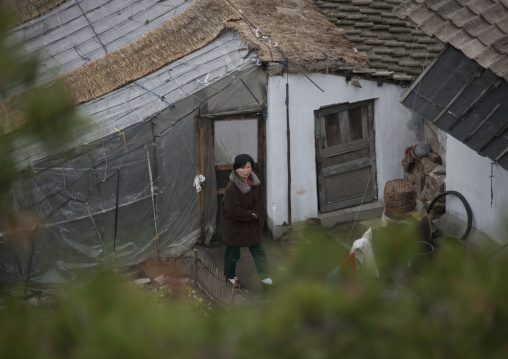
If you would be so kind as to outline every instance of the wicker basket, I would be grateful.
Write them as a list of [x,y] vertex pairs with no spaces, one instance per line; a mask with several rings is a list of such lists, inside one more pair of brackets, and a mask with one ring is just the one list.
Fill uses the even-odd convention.
[[410,212],[414,210],[416,206],[416,201],[417,195],[415,187],[405,180],[401,179],[394,179],[386,182],[384,189],[384,194],[385,208],[387,212],[395,214],[402,214]]

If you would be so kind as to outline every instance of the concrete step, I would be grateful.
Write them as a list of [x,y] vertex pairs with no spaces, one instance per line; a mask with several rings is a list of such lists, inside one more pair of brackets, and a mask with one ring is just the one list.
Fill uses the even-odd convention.
[[339,210],[322,214],[318,216],[321,222],[321,226],[327,228],[331,228],[340,225],[349,223],[377,218],[381,216],[384,210],[384,205],[379,202],[373,202],[371,203],[363,204],[359,206],[352,207]]

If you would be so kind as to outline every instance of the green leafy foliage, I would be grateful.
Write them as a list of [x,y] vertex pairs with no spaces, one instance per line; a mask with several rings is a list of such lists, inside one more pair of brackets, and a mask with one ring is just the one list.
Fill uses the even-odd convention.
[[[360,282],[360,291],[352,291],[345,287],[328,286],[323,278],[344,258],[339,255],[327,265],[321,263],[323,253],[336,252],[337,244],[330,241],[312,240],[320,231],[312,231],[307,238],[294,238],[295,251],[285,264],[285,271],[275,275],[284,281],[268,293],[265,299],[252,304],[210,308],[202,299],[196,289],[188,288],[176,297],[173,289],[160,289],[147,292],[112,275],[106,274],[69,286],[53,305],[32,308],[24,303],[4,300],[4,307],[0,312],[0,346],[3,356],[11,358],[143,358],[169,356],[196,358],[256,358],[261,357],[294,358],[367,357],[384,358],[402,357],[417,358],[505,358],[508,354],[508,345],[505,340],[505,329],[508,325],[508,285],[505,273],[508,268],[508,262],[503,252],[496,253],[497,261],[482,252],[467,253],[456,246],[443,246],[437,249],[429,260],[428,269],[424,275],[409,274],[403,281],[391,273],[410,270],[406,263],[398,262],[399,254],[383,261],[388,264],[379,278]],[[316,265],[321,269],[305,271]],[[309,253],[310,246],[319,248]]]
[[149,288],[149,290],[145,291],[145,293],[149,301],[156,304],[165,304],[172,300],[174,296],[173,292],[170,288],[166,286],[161,287]]
[[[416,259],[410,249],[415,235],[410,228],[398,233],[388,231],[376,238],[375,249],[381,276],[360,282],[359,289],[353,291],[343,286],[327,286],[325,278],[347,255],[348,251],[319,228],[307,228],[293,238],[294,252],[281,267],[286,268],[282,273],[274,273],[279,284],[260,302],[223,309],[213,308],[192,288],[177,299],[169,288],[146,292],[107,271],[101,275],[84,279],[61,290],[52,303],[33,307],[24,300],[9,297],[5,290],[0,301],[0,358],[47,359],[155,358],[164,357],[187,358],[388,358],[447,358],[476,359],[481,358],[504,359],[508,357],[506,330],[508,326],[508,260],[504,251],[491,258],[488,253],[469,253],[455,246],[439,247],[428,261],[423,275],[415,275],[408,271],[408,263]],[[71,138],[75,129],[69,119],[73,111],[64,89],[55,84],[49,92],[37,87],[24,98],[25,124],[14,132],[0,136],[0,197],[4,197],[13,182],[25,175],[16,165],[14,150],[16,141],[40,140],[42,145]],[[15,84],[27,89],[33,88],[36,76],[36,60],[20,58],[5,50],[4,35],[9,28],[9,17],[0,10],[0,88],[2,99]],[[20,219],[11,219],[13,228],[19,226]]]
[[204,293],[194,288],[186,287],[187,295],[185,299],[185,304],[186,302],[187,307],[200,313],[205,316],[209,316],[213,310],[213,308],[209,301],[204,300]]

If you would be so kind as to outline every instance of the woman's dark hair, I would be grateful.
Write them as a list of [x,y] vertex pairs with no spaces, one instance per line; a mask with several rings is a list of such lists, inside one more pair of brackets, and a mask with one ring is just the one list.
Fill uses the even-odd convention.
[[245,163],[250,162],[252,167],[254,166],[254,161],[252,157],[250,155],[246,154],[241,154],[236,156],[234,162],[233,166],[234,170],[239,169],[237,168],[242,168],[247,164]]

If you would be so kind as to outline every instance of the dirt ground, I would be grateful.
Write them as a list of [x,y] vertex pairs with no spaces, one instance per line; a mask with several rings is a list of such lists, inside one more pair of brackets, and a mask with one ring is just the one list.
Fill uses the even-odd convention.
[[[269,269],[273,274],[283,270],[286,262],[293,256],[295,240],[299,235],[299,231],[295,230],[284,235],[275,241],[269,233],[265,233],[262,242],[267,258]],[[254,262],[248,248],[241,248],[241,257],[237,265],[236,273],[238,277],[246,287],[246,291],[251,300],[255,300],[263,298],[265,291],[262,286],[256,271]],[[172,273],[168,265],[151,260],[144,263],[139,267],[141,271],[141,275],[150,279],[152,288],[163,285],[153,281],[162,275],[166,276],[166,285],[174,287],[193,285],[191,278],[180,277]],[[198,257],[212,264],[218,269],[220,273],[223,273],[223,261],[225,250],[225,243],[219,240],[214,240],[209,245],[205,245],[199,242],[188,252],[184,256],[192,257],[196,249],[198,253]],[[346,246],[348,242],[352,243],[355,239],[360,238],[363,233],[374,223],[364,221],[331,228],[333,229],[325,229],[331,240],[343,242]],[[168,283],[168,278],[171,278],[171,283]],[[342,258],[337,258],[338,263]]]
[[[269,269],[274,275],[274,280],[277,285],[277,275],[292,258],[295,248],[295,243],[306,227],[305,225],[299,229],[294,229],[275,241],[269,233],[265,233],[262,242],[267,257]],[[374,237],[381,224],[380,218],[370,219],[346,224],[327,229],[320,227],[332,241],[339,243],[347,249],[371,227],[374,231]],[[241,248],[241,257],[237,265],[236,275],[245,286],[249,299],[256,300],[264,297],[265,292],[261,284],[255,268],[254,262],[248,248]],[[150,287],[162,286],[154,280],[162,275],[171,279],[169,285],[173,287],[193,287],[192,278],[185,278],[175,275],[167,265],[156,262],[152,260],[145,263],[138,267],[141,276],[148,277],[151,281]],[[195,249],[198,252],[198,257],[212,264],[218,269],[219,273],[223,273],[223,261],[225,250],[225,243],[219,240],[214,240],[208,246],[199,242],[183,256],[193,257]],[[451,226],[446,223],[440,225],[440,230],[445,230]],[[198,295],[210,302],[214,302],[203,293]],[[344,258],[337,258],[338,263]]]
[[[158,288],[167,286],[181,293],[183,292],[182,287],[193,288],[198,291],[194,294],[210,303],[214,301],[205,295],[206,294],[194,287],[193,278],[178,275],[163,259],[159,262],[152,259],[143,263],[136,267],[138,271],[138,279],[148,278],[151,281],[143,286],[149,289]],[[242,282],[246,288],[243,292],[252,300],[256,300],[263,296],[264,291],[262,287],[256,271],[254,262],[248,248],[241,248],[241,258],[237,265],[236,275]],[[275,271],[280,269],[279,266],[291,253],[291,240],[285,238],[275,241],[269,236],[265,236],[262,242],[267,258],[269,269]],[[214,240],[208,246],[198,242],[193,248],[182,256],[193,257],[195,248],[197,250],[199,258],[213,264],[219,271],[219,273],[223,273],[223,261],[225,250],[225,246],[224,242],[218,240]]]
[[[236,275],[245,286],[250,295],[255,298],[263,295],[264,291],[257,273],[253,259],[248,248],[241,248],[241,257],[237,264]],[[262,240],[262,244],[266,254],[269,269],[272,273],[278,271],[288,257],[291,256],[292,246],[292,241],[288,238],[282,238],[276,241],[272,239],[270,235],[265,235]],[[225,244],[221,241],[212,241],[208,247],[200,244],[196,246],[203,257],[212,263],[223,273],[224,263]]]

